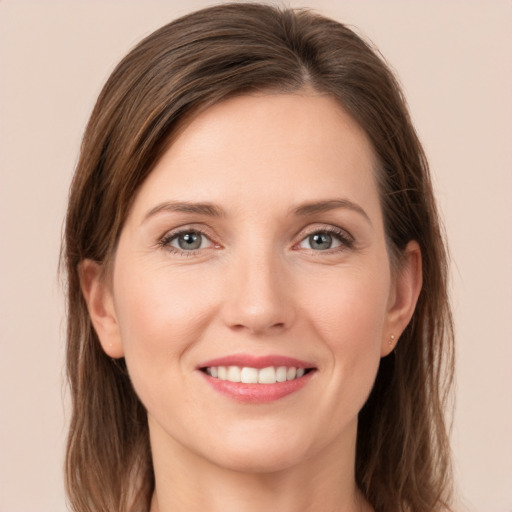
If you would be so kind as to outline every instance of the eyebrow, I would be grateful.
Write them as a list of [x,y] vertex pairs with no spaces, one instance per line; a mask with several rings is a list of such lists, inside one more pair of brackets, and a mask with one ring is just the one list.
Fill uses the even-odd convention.
[[363,208],[356,203],[344,198],[340,199],[332,199],[315,202],[305,203],[295,208],[292,213],[299,216],[304,216],[317,214],[340,208],[351,210],[359,214],[372,225],[372,223],[369,216]]
[[[144,217],[142,224],[149,218],[161,212],[184,213],[191,213],[203,215],[211,217],[223,217],[226,215],[224,210],[212,203],[202,203],[175,201],[169,201],[160,204],[151,209]],[[313,215],[341,208],[351,210],[359,214],[367,220],[372,225],[370,218],[363,208],[356,203],[344,198],[342,199],[332,199],[305,203],[293,209],[291,213],[297,216],[304,216]]]
[[221,217],[225,216],[225,212],[217,206],[211,203],[197,203],[187,202],[171,201],[159,204],[147,212],[142,222],[143,223],[151,217],[159,213],[164,212],[187,213],[191,213],[214,217]]

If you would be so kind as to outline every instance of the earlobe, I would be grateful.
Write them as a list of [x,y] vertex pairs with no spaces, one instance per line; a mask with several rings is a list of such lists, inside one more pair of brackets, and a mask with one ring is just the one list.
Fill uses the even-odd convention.
[[394,278],[390,295],[390,300],[383,340],[381,346],[381,357],[388,355],[395,347],[401,334],[405,329],[413,316],[416,305],[422,286],[422,265],[421,250],[417,241],[410,241],[403,253],[401,266]]
[[105,353],[112,358],[119,358],[124,356],[124,352],[122,344],[114,306],[112,291],[103,274],[101,265],[91,260],[87,259],[81,262],[79,266],[79,274],[82,293],[86,302],[90,318]]

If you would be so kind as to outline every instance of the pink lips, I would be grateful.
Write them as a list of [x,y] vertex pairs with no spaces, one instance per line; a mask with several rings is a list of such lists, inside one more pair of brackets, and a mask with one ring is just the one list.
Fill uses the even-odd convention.
[[238,382],[233,382],[212,377],[203,370],[208,367],[230,366],[249,367],[260,369],[272,366],[276,367],[283,366],[308,369],[315,369],[314,364],[289,357],[276,355],[262,356],[254,356],[243,354],[236,354],[207,361],[197,366],[206,382],[215,390],[237,401],[255,404],[272,402],[300,390],[308,383],[315,372],[311,371],[306,373],[303,377],[288,381],[269,384],[249,384]]
[[253,356],[245,354],[236,354],[207,361],[198,365],[198,369],[215,366],[229,366],[250,367],[259,369],[272,366],[276,367],[283,366],[302,368],[315,368],[314,364],[313,364],[290,357],[275,355],[261,356]]

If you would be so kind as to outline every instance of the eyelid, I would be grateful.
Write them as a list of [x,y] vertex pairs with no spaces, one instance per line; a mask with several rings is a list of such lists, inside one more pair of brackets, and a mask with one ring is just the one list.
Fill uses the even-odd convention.
[[[166,231],[157,241],[158,246],[172,253],[190,256],[205,250],[222,248],[221,244],[217,242],[216,236],[211,233],[213,231],[208,225],[191,223],[179,226]],[[345,229],[334,225],[316,223],[301,230],[295,237],[297,241],[293,244],[293,249],[300,249],[299,244],[308,237],[316,233],[327,233],[334,236],[341,242],[340,246],[322,251],[310,249],[310,251],[317,254],[322,253],[327,254],[354,247],[355,239],[352,234]],[[191,232],[196,232],[205,237],[213,244],[209,247],[187,250],[180,249],[169,245],[169,242],[181,234]]]
[[322,224],[313,224],[315,225],[309,226],[300,232],[298,236],[298,241],[294,244],[294,248],[298,248],[299,244],[303,242],[308,237],[316,233],[327,233],[336,237],[341,242],[341,246],[321,251],[316,251],[312,249],[310,250],[316,253],[322,253],[327,254],[331,251],[338,251],[353,247],[355,243],[355,239],[352,234],[345,229],[338,226]]
[[[211,229],[207,226],[194,224],[186,224],[181,226],[168,230],[160,237],[158,238],[157,245],[162,248],[172,253],[189,255],[193,255],[199,252],[214,248],[221,248],[221,245],[216,241],[214,236],[210,233]],[[211,246],[203,248],[188,250],[184,250],[170,245],[170,242],[181,234],[195,232],[206,238],[210,241]]]

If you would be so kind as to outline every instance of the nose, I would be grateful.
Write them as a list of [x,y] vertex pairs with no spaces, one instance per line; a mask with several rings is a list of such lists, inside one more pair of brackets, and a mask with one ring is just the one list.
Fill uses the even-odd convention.
[[292,297],[292,284],[284,262],[277,255],[269,253],[265,254],[250,254],[237,258],[230,271],[230,277],[227,282],[229,288],[226,294],[227,299],[223,307],[223,318],[226,325],[232,330],[243,331],[257,335],[280,332],[289,329],[295,319],[295,309]]

